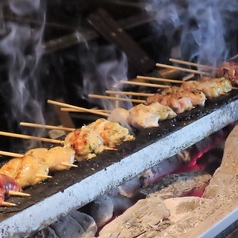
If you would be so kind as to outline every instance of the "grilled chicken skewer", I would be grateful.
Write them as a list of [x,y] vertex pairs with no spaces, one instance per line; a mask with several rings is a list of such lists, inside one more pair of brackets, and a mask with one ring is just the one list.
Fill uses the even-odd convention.
[[123,127],[118,123],[116,122],[112,122],[108,120],[100,118],[87,126],[96,132],[103,138],[104,142],[104,146],[113,147],[119,145],[125,141],[130,141],[135,139],[134,136],[130,135],[129,131],[127,128]]
[[187,110],[191,110],[195,106],[199,105],[204,106],[206,98],[205,94],[201,91],[196,89],[185,89],[178,87],[172,87],[170,88],[165,90],[160,94],[154,94],[153,96],[149,96],[147,99],[147,103],[148,105],[155,102],[158,102],[165,106],[167,106],[171,108],[177,112],[177,113],[181,113]]
[[176,116],[176,114],[172,109],[157,102],[150,105],[148,105],[140,104],[136,106],[131,108],[129,111],[129,115],[127,119],[128,123],[134,127],[138,129],[144,128],[157,127],[159,126],[159,121],[172,118]]
[[77,129],[73,132],[69,133],[65,139],[65,146],[73,149],[76,153],[76,158],[79,162],[84,159],[90,159],[101,153],[103,150],[114,147],[124,142],[124,141],[133,140],[134,138],[131,134],[130,136],[128,129],[122,126],[115,122],[112,122],[101,118],[86,126],[84,126],[79,129]]
[[238,63],[236,62],[224,62],[216,71],[216,76],[219,77],[224,77],[230,80],[232,84],[238,84]]
[[23,188],[34,185],[45,179],[49,178],[53,178],[50,176],[48,176],[49,171],[49,167],[47,163],[41,158],[34,157],[30,155],[25,155],[21,158],[15,158],[10,160],[10,161],[3,165],[0,171],[1,174],[4,174],[12,178]]
[[104,141],[102,137],[96,132],[90,128],[86,126],[82,126],[81,128],[69,133],[66,137],[64,142],[64,146],[72,149],[76,152],[75,159],[79,161],[86,159],[90,159],[93,158],[104,150]]
[[26,152],[26,155],[30,155],[34,157],[43,159],[48,165],[50,171],[58,171],[67,170],[71,168],[72,167],[78,167],[78,166],[73,164],[74,162],[75,151],[69,148],[67,148],[58,146],[56,147],[50,148],[49,150],[45,148],[38,148],[32,149]]
[[182,83],[181,87],[185,89],[196,89],[200,90],[205,94],[207,98],[215,98],[221,96],[219,95],[223,95],[232,90],[232,88],[233,88],[231,83],[230,80],[226,79],[223,77],[221,78],[202,78],[196,81],[187,81]]

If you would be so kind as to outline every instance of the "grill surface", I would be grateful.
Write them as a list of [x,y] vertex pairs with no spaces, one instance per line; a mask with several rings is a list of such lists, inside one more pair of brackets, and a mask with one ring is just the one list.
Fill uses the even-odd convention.
[[58,216],[65,214],[71,210],[76,209],[86,204],[113,188],[167,158],[201,140],[201,139],[235,121],[238,119],[238,98],[236,91],[232,91],[229,95],[220,97],[218,99],[206,102],[206,107],[202,108],[196,108],[189,112],[184,113],[171,120],[164,121],[159,128],[146,129],[136,133],[136,141],[126,142],[119,146],[117,151],[107,151],[102,153],[92,160],[80,162],[78,168],[73,168],[67,171],[57,172],[50,181],[35,186],[25,190],[32,195],[28,198],[10,198],[9,201],[17,203],[18,207],[8,208],[1,208],[0,222],[1,237],[7,237],[11,234],[24,235],[28,234],[51,223],[56,220]]

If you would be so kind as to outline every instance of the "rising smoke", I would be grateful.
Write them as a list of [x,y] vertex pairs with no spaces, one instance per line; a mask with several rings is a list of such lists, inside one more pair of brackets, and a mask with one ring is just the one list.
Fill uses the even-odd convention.
[[[82,69],[83,77],[83,84],[81,88],[78,88],[78,90],[80,97],[86,98],[92,103],[96,103],[104,108],[109,110],[114,109],[116,105],[115,105],[113,101],[105,100],[96,100],[88,98],[87,97],[88,94],[105,94],[105,90],[114,90],[117,84],[119,89],[121,88],[117,83],[121,80],[127,80],[128,67],[128,63],[126,55],[118,50],[115,46],[104,46],[98,47],[92,46],[94,47],[89,48],[87,52],[81,60]],[[121,102],[120,106],[125,108],[129,108],[132,106],[130,102]]]
[[[167,40],[173,45],[175,50],[172,51],[172,57],[180,57],[185,60],[197,62],[203,64],[207,64],[216,66],[230,57],[237,53],[237,38],[235,32],[238,28],[238,2],[234,0],[211,0],[197,1],[191,0],[183,1],[149,0],[146,9],[148,13],[156,12],[156,24],[154,25],[158,31],[167,36]],[[178,36],[179,31],[179,40],[177,43],[177,37],[175,40],[175,32]]]
[[[29,121],[41,123],[44,123],[41,104],[43,98],[40,94],[38,72],[38,70],[42,52],[36,51],[36,50],[42,41],[45,21],[45,12],[41,0],[9,0],[6,5],[2,5],[0,10],[2,11],[3,18],[3,22],[2,26],[5,30],[5,34],[0,39],[0,56],[3,57],[5,70],[7,74],[5,78],[1,77],[1,95],[5,100],[8,109],[5,113],[5,119],[8,123],[9,130],[20,130],[20,132],[24,132],[24,128],[17,127],[20,121]],[[23,20],[32,18],[39,23],[34,26]],[[33,130],[31,134],[39,134],[40,130]]]

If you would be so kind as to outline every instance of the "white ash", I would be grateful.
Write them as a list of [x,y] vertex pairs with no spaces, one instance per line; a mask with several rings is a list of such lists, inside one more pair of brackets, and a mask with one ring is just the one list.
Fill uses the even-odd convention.
[[162,199],[158,197],[156,198],[151,198],[139,200],[136,204],[127,210],[120,216],[118,217],[102,229],[99,234],[99,238],[112,238],[116,237],[119,238],[132,237],[136,237],[147,232],[152,231],[150,232],[157,231],[163,229],[169,225],[168,218],[170,216],[170,212],[166,207]]
[[148,187],[141,190],[142,193],[148,196],[154,197],[159,196],[163,198],[163,199],[175,197],[179,197],[191,195],[193,193],[197,191],[202,192],[208,184],[211,178],[211,175],[203,171],[191,171],[186,173],[174,174],[168,175],[158,181],[154,184]]
[[204,203],[207,199],[198,197],[190,196],[188,197],[180,197],[165,199],[164,202],[166,206],[170,211],[170,215],[169,220],[173,222],[173,223],[177,222],[190,212]]

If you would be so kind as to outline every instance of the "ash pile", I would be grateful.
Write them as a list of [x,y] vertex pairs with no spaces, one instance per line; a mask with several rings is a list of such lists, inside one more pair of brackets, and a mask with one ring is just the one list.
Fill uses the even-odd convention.
[[[195,145],[164,161],[122,185],[110,192],[99,197],[94,201],[79,209],[59,218],[57,222],[42,230],[35,233],[31,238],[44,237],[90,237],[111,238],[118,237],[122,238],[133,237],[169,237],[173,238],[178,237],[199,237],[216,222],[217,222],[232,211],[236,206],[238,195],[237,172],[238,162],[237,157],[238,129],[238,125],[231,125],[206,138]],[[223,236],[215,236],[218,237],[231,237],[233,236],[223,232]]]

